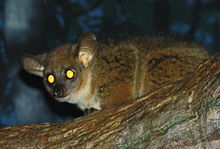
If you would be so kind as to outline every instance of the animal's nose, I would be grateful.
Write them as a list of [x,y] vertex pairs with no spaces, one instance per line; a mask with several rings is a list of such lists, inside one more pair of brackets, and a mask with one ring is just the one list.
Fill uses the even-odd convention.
[[53,96],[57,98],[63,97],[64,93],[63,88],[60,86],[55,86],[54,89]]

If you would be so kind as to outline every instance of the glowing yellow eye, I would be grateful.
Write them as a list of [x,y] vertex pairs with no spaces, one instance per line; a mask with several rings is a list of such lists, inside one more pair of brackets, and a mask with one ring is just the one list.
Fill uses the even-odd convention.
[[50,84],[54,83],[55,79],[56,78],[52,75],[49,75],[47,79],[49,83],[52,83]]
[[72,79],[73,78],[75,74],[74,71],[70,70],[67,70],[66,73],[66,77],[70,79]]

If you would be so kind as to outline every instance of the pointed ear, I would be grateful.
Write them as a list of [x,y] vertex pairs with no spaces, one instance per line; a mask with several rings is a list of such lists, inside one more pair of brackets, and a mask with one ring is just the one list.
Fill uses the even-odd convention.
[[94,57],[97,44],[96,38],[94,34],[93,33],[85,32],[87,33],[83,33],[80,37],[77,44],[76,56],[79,62],[80,62],[85,66],[83,67],[88,67],[89,65],[92,61]]
[[24,54],[20,56],[20,62],[22,66],[26,71],[30,73],[38,76],[43,77],[44,66],[43,62],[44,58],[45,60],[46,54],[44,54],[36,56],[28,55]]

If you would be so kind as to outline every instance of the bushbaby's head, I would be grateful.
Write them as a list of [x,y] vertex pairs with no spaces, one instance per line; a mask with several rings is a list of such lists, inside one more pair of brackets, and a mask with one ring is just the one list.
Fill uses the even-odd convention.
[[[35,56],[27,55],[21,55],[21,63],[24,69],[28,72],[38,76],[43,77],[44,82],[45,86],[48,91],[53,97],[59,101],[63,102],[65,101],[69,102],[70,98],[74,100],[74,93],[77,93],[76,97],[85,86],[87,84],[85,83],[87,78],[89,74],[89,69],[94,58],[97,44],[95,35],[91,33],[83,33],[76,44],[65,44],[57,47],[50,52]],[[75,101],[70,101],[74,103]]]

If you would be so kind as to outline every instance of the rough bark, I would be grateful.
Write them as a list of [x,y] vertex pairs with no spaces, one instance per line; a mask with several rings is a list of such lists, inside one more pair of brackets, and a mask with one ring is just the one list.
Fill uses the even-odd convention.
[[219,148],[220,144],[220,71],[220,55],[215,55],[202,64],[191,74],[185,79],[172,84],[167,85],[146,96],[126,105],[96,112],[89,115],[72,120],[56,123],[48,124],[50,123],[8,127],[0,129],[0,148],[74,148],[149,148]]

